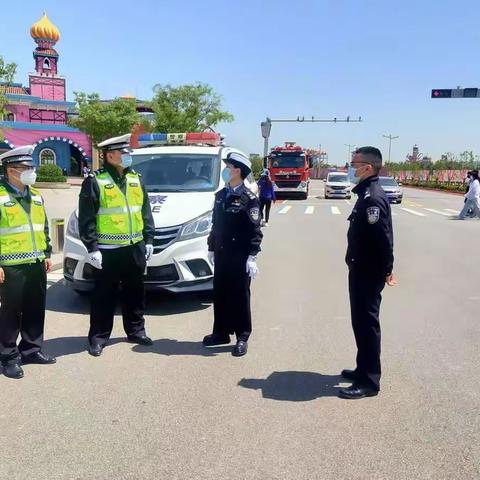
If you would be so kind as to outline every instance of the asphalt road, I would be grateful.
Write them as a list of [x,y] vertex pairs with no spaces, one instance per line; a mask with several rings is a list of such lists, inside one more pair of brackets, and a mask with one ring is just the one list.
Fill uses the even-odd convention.
[[85,350],[88,325],[88,302],[65,289],[56,273],[50,277],[45,350],[58,356],[57,366],[25,366],[26,377],[18,382],[0,376],[0,436],[1,446],[0,479],[82,479],[107,480],[236,478],[261,480],[280,479],[480,479],[480,390],[477,379],[480,368],[480,289],[476,261],[480,221],[451,221],[448,216],[461,207],[461,196],[406,189],[404,204],[393,206],[398,286],[385,291],[382,311],[384,376],[380,396],[355,402],[337,399],[341,368],[354,366],[355,349],[350,324],[344,256],[348,214],[352,207],[344,200],[323,200],[323,183],[315,182],[311,199],[276,204],[265,235],[264,250],[259,259],[261,272],[253,287],[254,330],[248,355],[240,359],[230,356],[230,346],[206,351],[199,342],[212,328],[212,307],[207,296],[149,296],[147,327],[156,344],[150,349],[125,343],[120,320],[116,324],[112,341],[100,359],[89,357]]

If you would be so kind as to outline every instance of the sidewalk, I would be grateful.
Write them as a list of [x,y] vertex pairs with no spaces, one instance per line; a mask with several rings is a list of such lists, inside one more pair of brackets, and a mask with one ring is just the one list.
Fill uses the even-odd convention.
[[56,271],[59,270],[63,268],[63,252],[58,252],[60,253],[56,253],[52,254],[51,258],[53,262],[52,271]]

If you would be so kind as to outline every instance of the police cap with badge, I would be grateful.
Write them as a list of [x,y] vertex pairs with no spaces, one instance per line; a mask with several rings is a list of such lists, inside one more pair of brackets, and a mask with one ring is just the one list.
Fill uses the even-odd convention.
[[252,171],[252,165],[250,160],[243,155],[239,153],[235,152],[230,152],[227,156],[223,161],[227,164],[230,164],[234,166],[234,168],[240,168],[243,179],[247,178]]
[[14,164],[18,164],[30,167],[34,167],[35,165],[33,162],[33,157],[32,157],[35,146],[33,145],[26,145],[21,147],[17,147],[4,153],[0,155],[0,161],[4,167]]
[[106,140],[98,144],[98,147],[104,151],[113,151],[118,150],[125,151],[125,153],[133,151],[130,145],[131,134],[129,133],[117,137],[113,137]]

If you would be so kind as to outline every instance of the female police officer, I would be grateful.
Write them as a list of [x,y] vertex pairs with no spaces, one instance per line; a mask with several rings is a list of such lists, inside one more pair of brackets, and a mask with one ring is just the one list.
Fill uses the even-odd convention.
[[248,346],[247,342],[251,333],[250,284],[258,272],[256,256],[260,251],[260,245],[263,237],[260,227],[260,216],[259,199],[244,185],[244,179],[251,173],[251,162],[240,153],[231,152],[225,161],[227,167],[224,171],[225,188],[216,194],[213,215],[213,225],[208,241],[210,261],[215,264],[214,281],[214,318],[213,333],[204,338],[203,343],[207,347],[230,343],[230,334],[236,334],[237,343],[232,353],[235,357],[246,355]]

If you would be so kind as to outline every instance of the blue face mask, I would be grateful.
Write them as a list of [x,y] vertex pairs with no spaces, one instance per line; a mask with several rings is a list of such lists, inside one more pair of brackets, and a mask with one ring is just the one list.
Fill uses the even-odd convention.
[[121,156],[121,164],[123,168],[129,168],[132,164],[133,161],[131,155],[127,153],[123,153]]
[[357,175],[356,177],[356,169],[352,167],[349,167],[348,174],[349,178],[352,183],[359,183],[360,179]]
[[231,179],[230,169],[229,168],[225,168],[222,172],[222,179],[224,180],[225,184],[229,183]]

